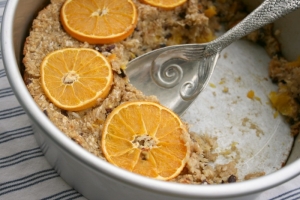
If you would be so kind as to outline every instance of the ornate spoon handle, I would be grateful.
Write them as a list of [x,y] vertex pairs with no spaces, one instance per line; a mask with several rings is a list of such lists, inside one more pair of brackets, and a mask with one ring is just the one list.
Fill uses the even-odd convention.
[[273,22],[277,19],[291,12],[300,7],[300,0],[266,0],[257,8],[242,21],[230,30],[223,35],[208,44],[204,52],[204,56],[209,56],[221,51],[230,44],[235,41],[245,36],[255,30],[265,25]]

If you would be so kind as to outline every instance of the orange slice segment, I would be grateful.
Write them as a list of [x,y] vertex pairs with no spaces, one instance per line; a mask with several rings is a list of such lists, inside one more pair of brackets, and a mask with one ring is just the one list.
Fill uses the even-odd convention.
[[107,118],[103,128],[101,146],[106,159],[111,163],[122,168],[141,175],[162,180],[168,180],[174,178],[181,172],[185,165],[189,156],[190,149],[189,144],[189,136],[186,127],[175,113],[159,104],[151,102],[143,102],[127,102],[122,104],[112,111]]
[[109,93],[113,80],[113,76],[110,64],[102,54],[94,50],[86,48],[69,48],[55,51],[47,55],[42,61],[40,70],[41,76],[41,85],[46,95],[50,100],[54,104],[58,107],[67,110],[76,111],[85,109],[94,106],[99,98],[105,98]]
[[149,4],[149,5],[161,8],[168,9],[172,9],[185,3],[188,0],[140,0],[142,3]]
[[78,40],[83,42],[87,42],[91,44],[104,44],[109,43],[118,42],[126,38],[133,32],[137,22],[137,12],[136,8],[134,4],[131,0],[67,0],[62,7],[60,16],[62,25],[67,33]]

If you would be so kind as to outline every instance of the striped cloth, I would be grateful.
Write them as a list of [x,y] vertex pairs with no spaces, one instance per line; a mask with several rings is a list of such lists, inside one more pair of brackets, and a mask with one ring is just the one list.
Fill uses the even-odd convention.
[[[26,114],[15,97],[6,77],[2,61],[2,54],[0,51],[0,200],[19,200],[17,199],[28,200],[42,199],[44,200],[85,199],[82,195],[67,185],[47,162],[42,153],[35,140],[30,122]],[[290,200],[295,199],[300,199],[300,177],[296,177],[295,179],[278,187],[266,191],[259,196],[256,200],[263,200],[270,199],[275,200],[286,199]],[[0,0],[0,22],[2,22],[2,16],[6,1]]]
[[[2,52],[0,52],[0,200],[27,200],[44,199],[42,200],[75,199],[81,200],[85,199],[82,195],[73,189],[63,181],[50,165],[46,161],[41,150],[38,146],[33,135],[33,131],[29,119],[15,97],[6,77],[6,75],[2,61]],[[6,1],[1,0],[0,3],[0,22],[2,22],[2,16]]]

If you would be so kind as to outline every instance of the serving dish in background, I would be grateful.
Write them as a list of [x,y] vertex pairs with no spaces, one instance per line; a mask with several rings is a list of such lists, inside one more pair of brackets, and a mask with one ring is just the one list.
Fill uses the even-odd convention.
[[[8,78],[18,100],[32,120],[35,136],[49,162],[69,185],[73,187],[89,199],[144,199],[252,199],[262,191],[289,180],[300,173],[300,159],[298,161],[300,144],[292,139],[288,134],[287,125],[278,117],[274,122],[278,127],[271,131],[271,136],[267,134],[262,134],[250,143],[256,144],[252,148],[258,150],[261,159],[251,159],[247,163],[256,161],[266,161],[262,170],[269,166],[268,175],[251,180],[236,183],[220,185],[187,185],[153,180],[119,169],[87,152],[68,138],[55,127],[38,107],[27,90],[22,77],[22,54],[24,41],[28,33],[33,19],[37,14],[50,1],[21,0],[9,0],[4,13],[2,28],[2,36],[1,40],[4,63]],[[275,90],[276,86],[268,82],[263,82],[265,87],[261,87],[261,84],[254,84],[253,87],[248,87],[255,80],[262,79],[267,76],[267,69],[259,66],[267,66],[268,58],[261,47],[245,41],[238,41],[223,52],[213,76],[210,82],[218,83],[224,76],[228,76],[227,80],[234,80],[226,85],[233,96],[243,95],[245,104],[239,104],[240,107],[228,106],[229,101],[233,101],[231,97],[218,95],[222,93],[222,87],[208,87],[200,96],[188,111],[184,114],[183,119],[190,124],[193,131],[211,132],[222,138],[221,133],[214,130],[223,128],[211,124],[228,124],[227,129],[241,125],[234,123],[246,117],[232,114],[226,119],[227,115],[245,108],[244,114],[252,120],[263,119],[262,124],[266,124],[269,120],[273,119],[272,110],[270,106],[261,107],[254,105],[247,104],[246,92],[252,88],[262,99],[262,103],[267,100],[267,93],[271,90]],[[299,41],[299,28],[295,25],[299,19],[300,11],[296,11],[277,21],[274,26],[281,30],[280,38],[285,56],[289,59],[295,59],[300,49],[294,41]],[[198,119],[199,114],[195,112],[216,114],[223,108],[222,112],[224,121],[220,121],[213,118],[214,115],[204,115]],[[270,138],[275,140],[265,154],[261,154],[262,145],[270,142]],[[247,148],[247,141],[236,135],[232,136]],[[235,77],[242,77],[243,83],[240,87],[236,87]],[[251,8],[258,5],[259,1],[246,1]],[[233,139],[223,142],[223,151],[232,141]],[[270,164],[276,156],[280,157],[275,166]],[[214,93],[221,98],[214,98],[215,102],[210,101]],[[281,165],[288,157],[287,165],[280,169]],[[286,145],[282,145],[282,135],[289,136],[284,138]],[[207,127],[200,125],[199,121],[207,122]],[[231,70],[238,66],[242,67],[236,71]],[[252,151],[244,154],[254,155]],[[248,174],[252,170],[240,173]],[[264,129],[268,130],[271,127],[265,126]],[[215,110],[210,108],[215,105]],[[288,154],[292,146],[291,154]],[[240,169],[246,169],[243,165]],[[207,129],[214,126],[212,130]],[[245,62],[247,65],[241,66]]]

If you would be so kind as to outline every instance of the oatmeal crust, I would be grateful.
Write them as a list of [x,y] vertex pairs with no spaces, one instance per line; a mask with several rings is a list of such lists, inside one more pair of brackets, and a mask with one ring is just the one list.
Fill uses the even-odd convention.
[[[189,0],[183,5],[171,11],[164,10],[143,4],[136,0],[134,2],[138,9],[139,17],[137,26],[133,34],[122,42],[104,45],[92,45],[75,40],[64,31],[59,20],[59,15],[60,9],[65,0],[51,0],[50,4],[40,12],[33,22],[29,35],[26,39],[23,52],[24,56],[23,62],[25,66],[24,80],[30,93],[40,108],[45,114],[61,131],[78,144],[88,151],[102,159],[105,159],[102,154],[100,140],[101,136],[102,126],[108,114],[115,108],[122,103],[127,101],[144,100],[159,102],[154,96],[146,96],[131,85],[126,75],[126,65],[130,60],[151,50],[170,45],[182,43],[192,43],[207,42],[215,38],[214,32],[220,28],[219,19],[218,15],[207,17],[204,13],[208,8],[214,9],[224,15],[221,8],[229,5],[220,1],[213,2],[205,0],[200,1],[196,0]],[[63,110],[58,108],[49,101],[45,95],[40,85],[40,65],[44,57],[49,53],[59,49],[73,47],[82,47],[95,49],[107,57],[112,66],[114,77],[113,86],[107,98],[103,99],[99,99],[97,105],[92,108],[77,112]],[[210,138],[207,136],[198,136],[195,134],[191,134],[192,139],[190,144],[192,149],[191,156],[184,170],[174,181],[182,183],[207,184],[221,183],[237,181],[236,175],[237,171],[234,162],[225,165],[213,167],[209,164],[216,160],[217,155],[212,152],[217,146],[215,138]]]

